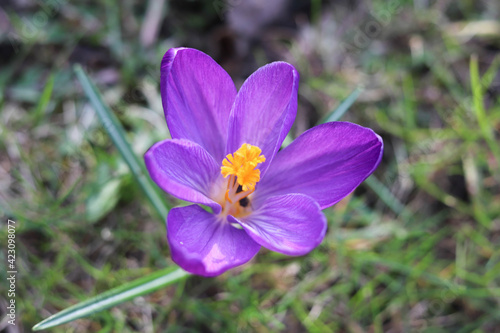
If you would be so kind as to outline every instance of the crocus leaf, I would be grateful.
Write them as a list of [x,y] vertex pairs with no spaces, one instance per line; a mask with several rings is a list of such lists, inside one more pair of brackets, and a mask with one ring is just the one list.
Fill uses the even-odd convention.
[[72,321],[98,312],[132,299],[139,296],[145,295],[185,278],[190,274],[179,268],[171,267],[166,269],[156,272],[103,293],[87,300],[74,305],[44,320],[31,328],[35,331],[46,329]]
[[361,87],[357,87],[337,108],[328,115],[326,116],[321,120],[320,120],[319,124],[336,121],[340,120],[342,117],[357,99],[363,90]]
[[152,182],[146,175],[145,168],[134,153],[125,138],[125,132],[122,126],[110,109],[103,101],[100,94],[83,69],[80,65],[75,65],[74,69],[84,91],[102,122],[105,129],[130,169],[135,178],[151,203],[160,216],[162,221],[165,221],[168,211],[164,203],[159,195],[154,188]]
[[[75,320],[106,309],[139,296],[147,294],[187,277],[190,274],[177,267],[169,267],[106,292],[70,307],[48,318],[34,326],[32,330],[42,330]],[[109,108],[103,101],[97,90],[81,66],[75,65],[75,72],[86,94],[90,100],[110,137],[129,167],[135,178],[159,215],[165,220],[168,212],[167,208],[155,190],[149,178],[145,176],[144,167],[133,152],[125,137],[123,128]]]

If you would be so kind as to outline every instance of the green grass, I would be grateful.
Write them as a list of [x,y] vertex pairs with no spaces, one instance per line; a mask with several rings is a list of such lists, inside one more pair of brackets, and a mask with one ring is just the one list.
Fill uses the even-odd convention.
[[[87,5],[63,3],[50,14],[33,39],[23,35],[23,24],[34,21],[42,6],[22,7],[15,1],[4,9],[11,25],[11,34],[0,37],[0,206],[3,227],[7,217],[16,221],[18,328],[24,332],[47,317],[108,290],[173,267],[165,237],[164,208],[182,204],[147,185],[142,168],[142,155],[154,142],[168,137],[158,86],[160,57],[171,46],[190,45],[212,54],[240,84],[246,75],[265,63],[279,59],[293,62],[300,73],[299,114],[290,135],[291,139],[328,116],[370,127],[385,139],[384,159],[377,171],[350,196],[325,212],[330,226],[324,242],[305,257],[287,257],[264,249],[248,264],[211,279],[193,276],[102,312],[50,329],[54,332],[203,332],[304,332],[444,332],[494,332],[500,325],[500,79],[499,35],[479,30],[473,38],[463,38],[454,25],[499,19],[500,10],[494,1],[487,1],[489,7],[470,1],[449,2],[439,9],[437,2],[401,1],[395,9],[380,0],[352,8],[327,1],[312,1],[311,26],[286,30],[270,27],[262,41],[238,58],[221,40],[223,24],[215,7],[209,1],[196,9],[179,1],[167,1],[158,40],[150,47],[143,47],[138,36],[148,6],[130,2]],[[113,115],[124,130],[113,137],[94,110],[94,104],[72,68],[77,63],[82,64]],[[355,33],[384,13],[380,33],[361,46],[354,43]],[[0,227],[0,252],[5,258],[7,231]],[[6,300],[6,271],[0,271],[0,295]]]

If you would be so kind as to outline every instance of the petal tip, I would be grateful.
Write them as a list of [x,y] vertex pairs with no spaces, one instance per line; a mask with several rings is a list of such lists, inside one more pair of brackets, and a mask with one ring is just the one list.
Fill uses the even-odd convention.
[[187,49],[188,48],[182,47],[178,47],[180,48],[171,48],[166,51],[163,57],[161,64],[161,68],[163,69],[167,67],[170,67],[176,56],[179,51]]

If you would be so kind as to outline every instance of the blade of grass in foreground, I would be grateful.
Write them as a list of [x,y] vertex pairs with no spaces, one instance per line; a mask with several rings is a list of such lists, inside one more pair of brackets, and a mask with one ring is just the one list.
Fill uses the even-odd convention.
[[[189,274],[180,268],[176,267],[167,268],[123,285],[72,306],[44,320],[33,327],[33,330],[42,330],[75,320],[109,308],[139,296],[145,295],[189,276]],[[106,130],[143,190],[160,216],[165,220],[168,210],[164,203],[154,189],[150,181],[145,175],[144,168],[132,150],[125,138],[124,131],[122,127],[107,105],[105,105],[99,93],[84,71],[81,66],[77,65],[75,69],[76,74],[86,94],[94,107]]]
[[125,132],[118,120],[107,105],[103,101],[100,94],[83,69],[80,65],[75,65],[74,69],[78,79],[80,82],[84,91],[98,115],[105,129],[130,169],[137,181],[159,215],[165,221],[168,211],[164,203],[154,188],[149,178],[145,176],[145,168],[139,161],[137,157],[132,150],[125,138]]
[[342,101],[340,105],[333,111],[328,115],[326,116],[321,120],[320,120],[319,124],[321,124],[329,122],[337,121],[341,118],[357,99],[363,90],[361,87],[357,87],[346,99]]
[[140,296],[150,293],[189,276],[188,273],[179,268],[172,267],[157,272],[118,287],[70,307],[44,320],[31,328],[35,331],[49,328],[75,320],[106,309],[134,298]]

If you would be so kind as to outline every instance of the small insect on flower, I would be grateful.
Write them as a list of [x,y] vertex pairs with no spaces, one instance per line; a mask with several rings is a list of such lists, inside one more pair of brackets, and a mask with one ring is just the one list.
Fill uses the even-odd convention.
[[[161,93],[165,115],[172,139],[161,141],[152,146],[145,155],[145,162],[151,177],[163,190],[180,199],[196,203],[190,206],[171,209],[167,218],[167,236],[173,260],[186,271],[203,276],[216,276],[234,267],[248,262],[262,247],[288,255],[304,255],[320,244],[326,234],[327,222],[321,210],[335,204],[350,193],[376,169],[382,156],[383,144],[381,138],[370,129],[346,122],[335,122],[319,125],[305,132],[282,151],[278,152],[296,117],[299,75],[293,66],[284,62],[274,62],[259,69],[246,80],[238,93],[228,74],[209,56],[197,50],[186,48],[175,48],[167,51],[161,65]],[[198,204],[210,207],[211,212],[201,208]]]

